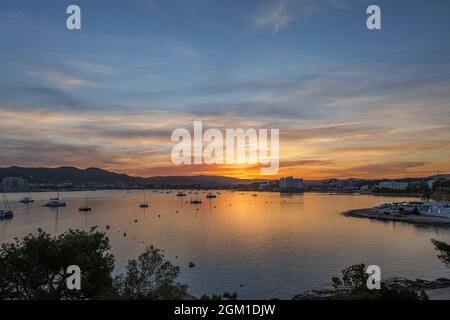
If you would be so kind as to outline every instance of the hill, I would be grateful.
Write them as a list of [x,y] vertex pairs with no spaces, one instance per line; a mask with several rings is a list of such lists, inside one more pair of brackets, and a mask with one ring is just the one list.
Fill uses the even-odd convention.
[[22,177],[31,183],[64,183],[69,182],[75,184],[115,184],[136,185],[173,186],[190,186],[194,185],[203,186],[229,186],[241,184],[249,184],[259,180],[250,180],[219,176],[208,176],[204,175],[194,176],[158,176],[145,178],[141,177],[135,177],[124,174],[120,174],[97,168],[93,168],[81,169],[73,167],[41,168],[30,168],[14,166],[6,168],[0,168],[0,179],[7,177]]

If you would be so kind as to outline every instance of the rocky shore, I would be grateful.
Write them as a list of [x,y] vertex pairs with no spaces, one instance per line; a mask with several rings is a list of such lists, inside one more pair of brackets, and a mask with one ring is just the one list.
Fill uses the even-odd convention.
[[348,211],[343,213],[344,216],[351,217],[365,218],[386,221],[395,221],[414,224],[419,225],[423,225],[439,227],[443,227],[450,228],[450,219],[437,217],[432,217],[428,216],[407,214],[403,215],[399,215],[385,214],[376,212],[369,208],[370,209],[360,209]]
[[[450,279],[444,278],[440,278],[432,281],[419,279],[413,280],[400,277],[393,278],[389,278],[382,282],[389,287],[396,288],[409,289],[418,292],[424,291],[429,297],[429,299],[435,299],[439,300],[443,299],[447,300],[450,299]],[[328,287],[327,289],[306,291],[297,295],[292,298],[294,300],[332,300],[341,295],[348,293],[346,290],[336,290]]]

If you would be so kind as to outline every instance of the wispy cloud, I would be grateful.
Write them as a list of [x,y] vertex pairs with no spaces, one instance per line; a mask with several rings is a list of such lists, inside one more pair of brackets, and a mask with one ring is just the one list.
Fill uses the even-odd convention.
[[295,20],[300,19],[308,19],[312,15],[327,7],[342,8],[353,0],[345,2],[341,0],[272,0],[267,2],[260,7],[253,19],[253,25],[258,28],[271,28],[274,34],[277,34],[279,30],[286,27]]
[[287,26],[295,17],[288,10],[286,1],[280,0],[276,1],[266,8],[263,9],[257,16],[254,21],[254,26],[261,28],[265,28],[269,27],[273,29],[274,35],[282,28]]
[[75,89],[83,87],[91,87],[95,84],[88,80],[74,77],[65,74],[60,72],[54,71],[29,71],[28,74],[39,77],[50,83],[60,88],[67,89]]
[[118,70],[114,67],[110,65],[94,63],[85,62],[81,61],[67,61],[66,63],[70,66],[81,71],[89,73],[95,73],[103,75],[112,75],[116,74]]

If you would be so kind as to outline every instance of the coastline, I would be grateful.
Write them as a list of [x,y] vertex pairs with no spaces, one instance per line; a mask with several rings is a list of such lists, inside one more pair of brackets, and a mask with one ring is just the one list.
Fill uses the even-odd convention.
[[450,219],[437,217],[432,217],[420,215],[407,215],[403,216],[386,214],[373,212],[369,207],[364,209],[359,209],[347,211],[342,213],[344,216],[349,217],[364,218],[382,221],[387,221],[408,223],[418,225],[438,227],[450,228]]
[[[395,277],[383,280],[384,284],[392,288],[398,288],[409,289],[418,292],[424,291],[426,293],[430,300],[446,300],[450,299],[450,279],[445,278],[441,278],[434,280],[429,280],[417,279],[413,280],[400,277]],[[337,290],[331,287],[318,290],[308,290],[294,296],[291,300],[334,300],[339,299],[340,296],[348,293],[348,290]]]

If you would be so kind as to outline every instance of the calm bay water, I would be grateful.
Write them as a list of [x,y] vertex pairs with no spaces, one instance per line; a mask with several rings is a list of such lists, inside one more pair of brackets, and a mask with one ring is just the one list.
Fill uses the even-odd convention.
[[[123,272],[127,260],[140,254],[148,244],[163,249],[167,258],[181,267],[180,281],[189,284],[189,293],[196,295],[236,291],[241,299],[250,298],[259,299],[274,298],[289,299],[294,295],[304,290],[319,288],[329,285],[331,277],[339,274],[341,269],[354,263],[378,264],[381,268],[383,277],[402,276],[413,278],[434,279],[440,277],[450,277],[450,273],[437,258],[429,239],[450,241],[450,230],[430,227],[421,227],[405,224],[344,217],[340,213],[345,210],[370,207],[386,202],[412,200],[408,199],[362,195],[341,195],[306,193],[302,195],[282,196],[277,193],[260,193],[254,198],[253,193],[221,191],[216,199],[207,200],[203,191],[197,195],[189,194],[184,198],[176,197],[176,193],[145,192],[151,207],[144,209],[138,207],[144,200],[143,191],[97,191],[93,192],[68,192],[63,194],[68,207],[56,209],[41,206],[55,193],[33,193],[34,204],[24,205],[17,203],[26,194],[8,194],[8,198],[15,213],[14,219],[0,221],[0,243],[11,241],[16,237],[22,237],[41,228],[53,234],[61,233],[70,228],[90,229],[93,225],[106,232],[111,241],[112,251],[116,258],[116,272]],[[84,205],[86,194],[93,209],[90,213],[78,213],[78,207]],[[199,205],[191,205],[189,200],[198,196],[204,202]],[[196,264],[194,268],[187,267],[190,260]]]

